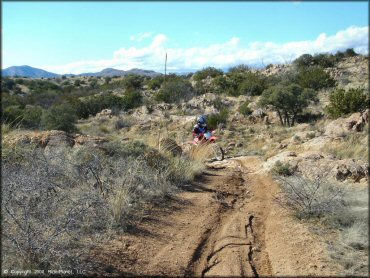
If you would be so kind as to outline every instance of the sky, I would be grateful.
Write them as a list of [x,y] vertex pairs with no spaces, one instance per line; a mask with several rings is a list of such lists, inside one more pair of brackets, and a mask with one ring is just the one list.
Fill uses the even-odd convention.
[[294,1],[268,2],[90,2],[18,2],[2,1],[2,69],[12,66],[28,65],[61,74],[69,73],[96,72],[108,67],[124,70],[138,68],[164,72],[164,63],[166,52],[168,56],[167,68],[168,72],[186,72],[198,70],[210,66],[223,69],[240,64],[255,66],[262,66],[272,63],[288,63],[305,53],[312,54],[326,52],[334,53],[339,50],[354,48],[357,53],[368,54],[369,35],[369,1],[353,2],[316,2]]

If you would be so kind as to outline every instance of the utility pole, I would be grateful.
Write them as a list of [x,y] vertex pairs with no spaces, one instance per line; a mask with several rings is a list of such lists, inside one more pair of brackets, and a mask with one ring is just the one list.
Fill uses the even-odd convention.
[[164,82],[165,84],[166,76],[166,71],[167,57],[167,53],[166,51],[165,60],[165,71]]

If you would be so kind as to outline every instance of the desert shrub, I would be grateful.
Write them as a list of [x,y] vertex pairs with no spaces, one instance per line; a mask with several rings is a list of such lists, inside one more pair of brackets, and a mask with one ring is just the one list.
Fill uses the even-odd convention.
[[[124,95],[122,99],[122,107],[125,111],[126,110],[132,109],[141,105],[142,101],[142,96],[140,92],[133,90],[128,90]],[[119,105],[118,108],[120,108]]]
[[310,67],[306,69],[302,69],[298,72],[297,81],[300,86],[304,88],[308,88],[316,90],[327,88],[334,87],[336,83],[334,79],[320,67]]
[[104,76],[104,81],[107,85],[112,79],[112,77],[108,76],[107,76],[105,78]]
[[328,106],[326,107],[326,111],[330,117],[335,118],[346,115],[352,113],[359,112],[363,112],[369,105],[369,98],[363,89],[359,88],[351,88],[348,90],[338,89],[332,92],[329,97],[330,102]]
[[283,176],[290,176],[294,174],[294,170],[290,164],[288,163],[282,163],[281,161],[277,161],[272,169],[272,173],[276,175]]
[[248,101],[243,102],[239,107],[238,110],[242,115],[247,116],[253,113],[252,109],[248,106],[251,103]]
[[282,193],[277,199],[278,203],[283,206],[293,209],[297,216],[300,218],[323,217],[333,213],[342,206],[342,189],[338,186],[328,182],[327,177],[329,172],[318,169],[314,169],[317,170],[313,176],[305,176],[298,172],[293,175],[287,176],[275,176],[279,182],[282,189]]
[[12,268],[16,267],[46,269],[55,267],[74,268],[80,267],[81,263],[79,254],[87,250],[90,246],[85,235],[91,236],[95,242],[101,242],[102,237],[94,237],[96,231],[100,231],[109,225],[109,209],[99,191],[82,182],[81,176],[64,154],[57,157],[56,155],[46,156],[41,148],[26,148],[17,146],[7,151],[7,155],[3,157],[2,172],[2,181],[5,186],[2,191],[2,224],[4,228],[2,235],[3,267]]
[[304,89],[296,84],[292,84],[288,86],[277,85],[269,88],[264,91],[259,101],[259,105],[263,107],[267,105],[271,105],[275,109],[278,114],[281,124],[287,126],[292,126],[296,123],[297,118],[308,105],[312,101],[316,101],[317,97],[316,93],[312,90],[308,89]]
[[142,87],[144,79],[142,76],[133,74],[132,74],[125,76],[123,80],[123,85],[126,90],[140,90]]
[[64,103],[65,104],[55,105],[46,110],[43,111],[41,119],[41,124],[44,129],[49,130],[62,130],[67,132],[71,132],[76,130],[75,124],[77,120],[77,115],[75,110],[68,104]]
[[265,87],[264,81],[262,77],[255,73],[247,72],[249,73],[245,73],[244,79],[240,84],[238,87],[238,94],[241,95],[247,95],[254,96],[259,95],[264,91]]
[[242,64],[235,66],[231,67],[228,71],[228,73],[243,73],[250,72],[250,70],[251,70],[249,66],[244,64]]
[[2,93],[5,89],[9,90],[13,90],[14,87],[15,89],[16,83],[13,79],[6,77],[1,80],[1,89]]
[[197,81],[200,81],[207,78],[207,77],[211,77],[213,78],[217,76],[223,75],[223,74],[222,70],[217,69],[213,67],[208,67],[206,68],[205,68],[196,72],[193,76],[193,79]]
[[313,60],[315,65],[319,66],[323,68],[333,67],[336,63],[337,61],[334,55],[330,54],[322,54],[324,53],[320,54],[314,55]]
[[24,115],[23,110],[20,106],[16,105],[12,105],[7,107],[2,111],[2,121],[6,123],[8,123],[13,126],[18,125],[22,120]]
[[94,79],[90,81],[89,84],[90,88],[92,88],[93,89],[98,87],[98,81],[95,79]]
[[314,60],[312,55],[310,54],[304,54],[302,55],[293,61],[293,65],[294,64],[301,68],[306,68],[314,65]]
[[221,110],[227,107],[225,105],[224,103],[220,97],[218,97],[216,98],[211,103],[211,105],[215,107],[216,109],[220,111]]
[[116,120],[114,124],[114,128],[117,130],[119,130],[126,127],[131,127],[132,125],[131,120],[130,122],[127,118],[123,119],[125,118],[120,118]]
[[353,48],[349,48],[347,49],[346,49],[344,53],[345,57],[351,57],[358,56],[358,55],[354,50]]
[[33,91],[29,94],[26,96],[25,100],[27,104],[29,104],[44,107],[42,108],[47,108],[49,107],[60,100],[61,96],[59,92],[51,90],[46,90],[48,91]]
[[23,115],[22,126],[24,126],[28,128],[39,128],[41,123],[41,118],[43,111],[41,107],[35,106],[26,106],[23,112]]
[[[218,94],[227,93],[228,89],[231,87],[230,80],[226,77],[228,76],[220,75],[214,78],[211,83],[212,88],[212,92]],[[199,83],[198,81],[197,84]]]
[[175,80],[170,80],[163,84],[161,88],[157,94],[155,96],[155,100],[159,101],[163,101],[167,103],[177,103],[183,100],[187,100],[191,98],[194,94],[194,92],[190,83],[191,82],[181,79],[173,79]]
[[80,79],[76,79],[74,82],[74,86],[78,87],[79,86],[82,84]]
[[226,124],[227,122],[228,116],[229,114],[227,109],[222,109],[220,112],[220,113],[211,114],[206,117],[207,121],[207,125],[209,129],[217,129],[219,124]]
[[160,88],[164,80],[164,77],[160,76],[155,76],[157,77],[153,77],[147,84],[148,88],[152,90],[155,90]]
[[104,109],[110,109],[116,112],[120,110],[128,110],[136,107],[140,105],[142,98],[141,94],[137,91],[132,90],[128,90],[123,97],[115,95],[108,93],[87,97],[82,100],[75,98],[68,99],[68,101],[75,111],[79,118],[86,118],[90,115],[95,115]]

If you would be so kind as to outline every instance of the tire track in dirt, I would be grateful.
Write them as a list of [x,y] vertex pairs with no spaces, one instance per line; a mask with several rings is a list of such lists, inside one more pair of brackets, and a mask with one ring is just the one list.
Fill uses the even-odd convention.
[[[278,192],[278,186],[268,177],[257,174],[263,162],[259,157],[241,157],[218,162],[210,163],[201,180],[186,188],[171,202],[160,208],[153,208],[151,215],[139,224],[135,233],[118,237],[94,253],[94,261],[104,265],[108,265],[119,274],[181,276],[193,277],[222,276],[254,277],[278,275],[317,275],[317,268],[312,273],[306,263],[306,257],[309,253],[315,263],[323,259],[321,246],[317,244],[317,240],[307,236],[303,238],[295,237],[289,233],[292,229],[300,235],[307,232],[300,223],[292,222],[285,212],[278,210],[273,201],[273,197]],[[96,269],[96,273],[103,276],[104,273]],[[311,249],[307,249],[307,244],[311,245]]]

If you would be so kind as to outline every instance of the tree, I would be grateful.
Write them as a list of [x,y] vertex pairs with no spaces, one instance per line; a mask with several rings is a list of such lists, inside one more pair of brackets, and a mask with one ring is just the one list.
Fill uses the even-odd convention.
[[346,91],[343,89],[339,89],[331,93],[329,97],[330,103],[326,108],[326,110],[330,117],[335,118],[352,113],[359,112],[363,112],[369,105],[369,100],[368,96],[364,92],[364,90],[359,88],[352,88]]
[[278,114],[281,124],[285,126],[293,126],[297,120],[297,116],[301,113],[303,109],[307,107],[310,101],[317,101],[317,97],[315,91],[309,89],[305,89],[300,86],[296,84],[292,84],[287,86],[277,85],[269,88],[265,90],[262,94],[259,103],[260,106],[272,105]]

